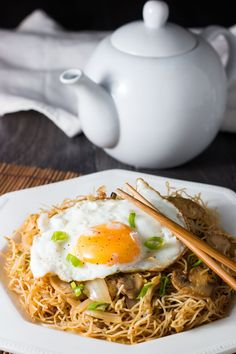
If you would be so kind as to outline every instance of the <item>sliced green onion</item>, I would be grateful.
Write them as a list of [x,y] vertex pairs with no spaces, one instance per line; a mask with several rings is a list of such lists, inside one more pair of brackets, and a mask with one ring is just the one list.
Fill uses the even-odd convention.
[[202,260],[201,259],[197,259],[199,260],[195,262],[192,266],[192,267],[196,267],[199,266],[202,262]]
[[75,291],[76,286],[77,286],[75,282],[73,280],[70,284],[70,285],[73,291],[74,289]]
[[90,304],[89,304],[87,308],[87,310],[96,311],[94,310],[99,311],[105,311],[108,305],[108,304],[100,302],[95,302]]
[[194,253],[192,253],[188,255],[187,260],[188,264],[192,265],[194,263],[193,259],[197,257],[196,256]]
[[136,213],[134,212],[132,212],[129,214],[128,221],[131,228],[136,228],[135,220],[136,216]]
[[60,231],[55,231],[52,236],[51,239],[54,242],[64,242],[68,240],[69,236],[66,232]]
[[79,297],[82,293],[84,289],[84,284],[80,284],[78,285],[73,281],[70,283],[72,290],[74,290],[75,296]]
[[169,278],[166,276],[161,276],[160,285],[159,295],[162,297],[163,296],[166,294],[166,287],[168,286],[169,282]]
[[137,295],[137,299],[139,299],[143,298],[146,294],[148,290],[152,285],[152,284],[153,283],[149,282],[145,284],[142,288],[138,296]]
[[192,254],[189,254],[187,258],[187,262],[189,263],[191,267],[195,267],[199,266],[202,262],[202,260],[197,258],[197,257],[194,253],[190,253]]
[[154,236],[149,238],[144,242],[144,246],[151,250],[157,250],[161,248],[164,244],[164,239],[161,237]]
[[75,292],[75,296],[78,297],[82,294],[84,287],[85,286],[81,284],[79,285],[78,285],[74,291]]
[[66,259],[69,262],[75,267],[81,267],[85,264],[82,261],[75,256],[69,253],[68,252]]

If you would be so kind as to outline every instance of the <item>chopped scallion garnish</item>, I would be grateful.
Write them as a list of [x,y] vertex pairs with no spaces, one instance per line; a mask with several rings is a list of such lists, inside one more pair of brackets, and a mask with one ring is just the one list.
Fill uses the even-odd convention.
[[60,231],[55,231],[52,236],[51,239],[54,242],[64,242],[68,240],[69,236],[66,232]]
[[66,259],[69,262],[75,267],[81,267],[85,264],[82,261],[75,256],[69,253],[68,252]]
[[166,289],[169,283],[169,278],[167,276],[163,275],[162,277],[161,275],[160,286],[159,295],[162,296],[164,296],[166,293]]
[[136,213],[134,212],[132,212],[129,214],[128,221],[131,228],[136,228],[135,220],[136,216]]
[[137,299],[141,299],[142,298],[146,295],[149,288],[150,288],[152,284],[153,283],[149,282],[145,284],[142,288],[137,298]]
[[197,257],[194,253],[190,253],[192,254],[189,254],[187,258],[187,262],[188,262],[190,266],[194,268],[198,266],[202,263],[202,260],[197,258]]
[[79,297],[82,293],[84,289],[84,285],[82,284],[77,285],[73,280],[70,284],[73,291],[74,291],[75,295],[75,296]]
[[94,302],[90,304],[89,304],[87,308],[88,310],[95,311],[105,311],[108,305],[107,303],[98,302]]
[[73,280],[70,284],[70,285],[73,291],[75,289],[77,285],[76,284]]
[[201,258],[200,260],[199,258],[192,266],[192,267],[196,267],[200,265],[202,262]]
[[162,237],[154,236],[149,238],[144,242],[144,246],[151,250],[157,250],[161,248],[164,244],[164,239]]

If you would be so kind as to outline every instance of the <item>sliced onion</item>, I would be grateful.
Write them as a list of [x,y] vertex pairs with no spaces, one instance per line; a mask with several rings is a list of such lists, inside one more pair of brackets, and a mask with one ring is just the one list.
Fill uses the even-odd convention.
[[74,293],[72,289],[71,288],[70,284],[71,283],[65,282],[61,280],[56,276],[51,276],[49,277],[50,283],[54,289],[60,293],[60,294],[65,295],[72,295],[74,298]]
[[87,309],[88,305],[92,303],[92,300],[88,299],[87,299],[83,301],[76,306],[74,310],[78,313],[84,312]]
[[75,308],[79,307],[77,306],[81,304],[81,301],[77,298],[76,300],[72,298],[68,297],[67,297],[66,301],[74,308]]
[[91,311],[87,310],[85,313],[91,316],[99,319],[104,320],[104,322],[121,323],[121,316],[120,316],[117,314],[112,313],[103,311]]
[[100,278],[89,281],[88,280],[85,284],[86,289],[88,292],[88,296],[91,300],[106,303],[110,303],[112,302],[107,285],[105,280],[103,279],[98,279]]

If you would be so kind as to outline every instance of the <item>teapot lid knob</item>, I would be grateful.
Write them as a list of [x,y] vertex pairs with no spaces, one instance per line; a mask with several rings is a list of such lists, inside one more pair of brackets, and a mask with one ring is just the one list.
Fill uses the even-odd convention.
[[167,4],[165,2],[156,0],[150,0],[145,3],[145,4],[143,8],[143,17],[145,25],[149,28],[157,29],[163,26],[166,22],[168,18],[169,13],[169,9]]
[[184,54],[197,47],[198,43],[197,37],[180,26],[167,22],[169,13],[168,5],[164,1],[158,0],[148,0],[143,7],[143,21],[136,21],[126,24],[115,31],[111,36],[111,43],[113,47],[123,52],[142,57],[159,58],[171,57]]

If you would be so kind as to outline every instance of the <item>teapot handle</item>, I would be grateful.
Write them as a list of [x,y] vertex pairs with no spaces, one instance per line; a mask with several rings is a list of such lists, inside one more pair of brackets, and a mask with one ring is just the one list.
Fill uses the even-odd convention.
[[227,64],[225,65],[225,69],[228,80],[229,85],[231,84],[234,79],[236,79],[236,39],[232,33],[230,31],[223,27],[217,26],[210,26],[203,30],[201,34],[201,36],[209,42],[213,40],[217,37],[221,35],[224,36],[227,42],[229,49],[229,54]]

